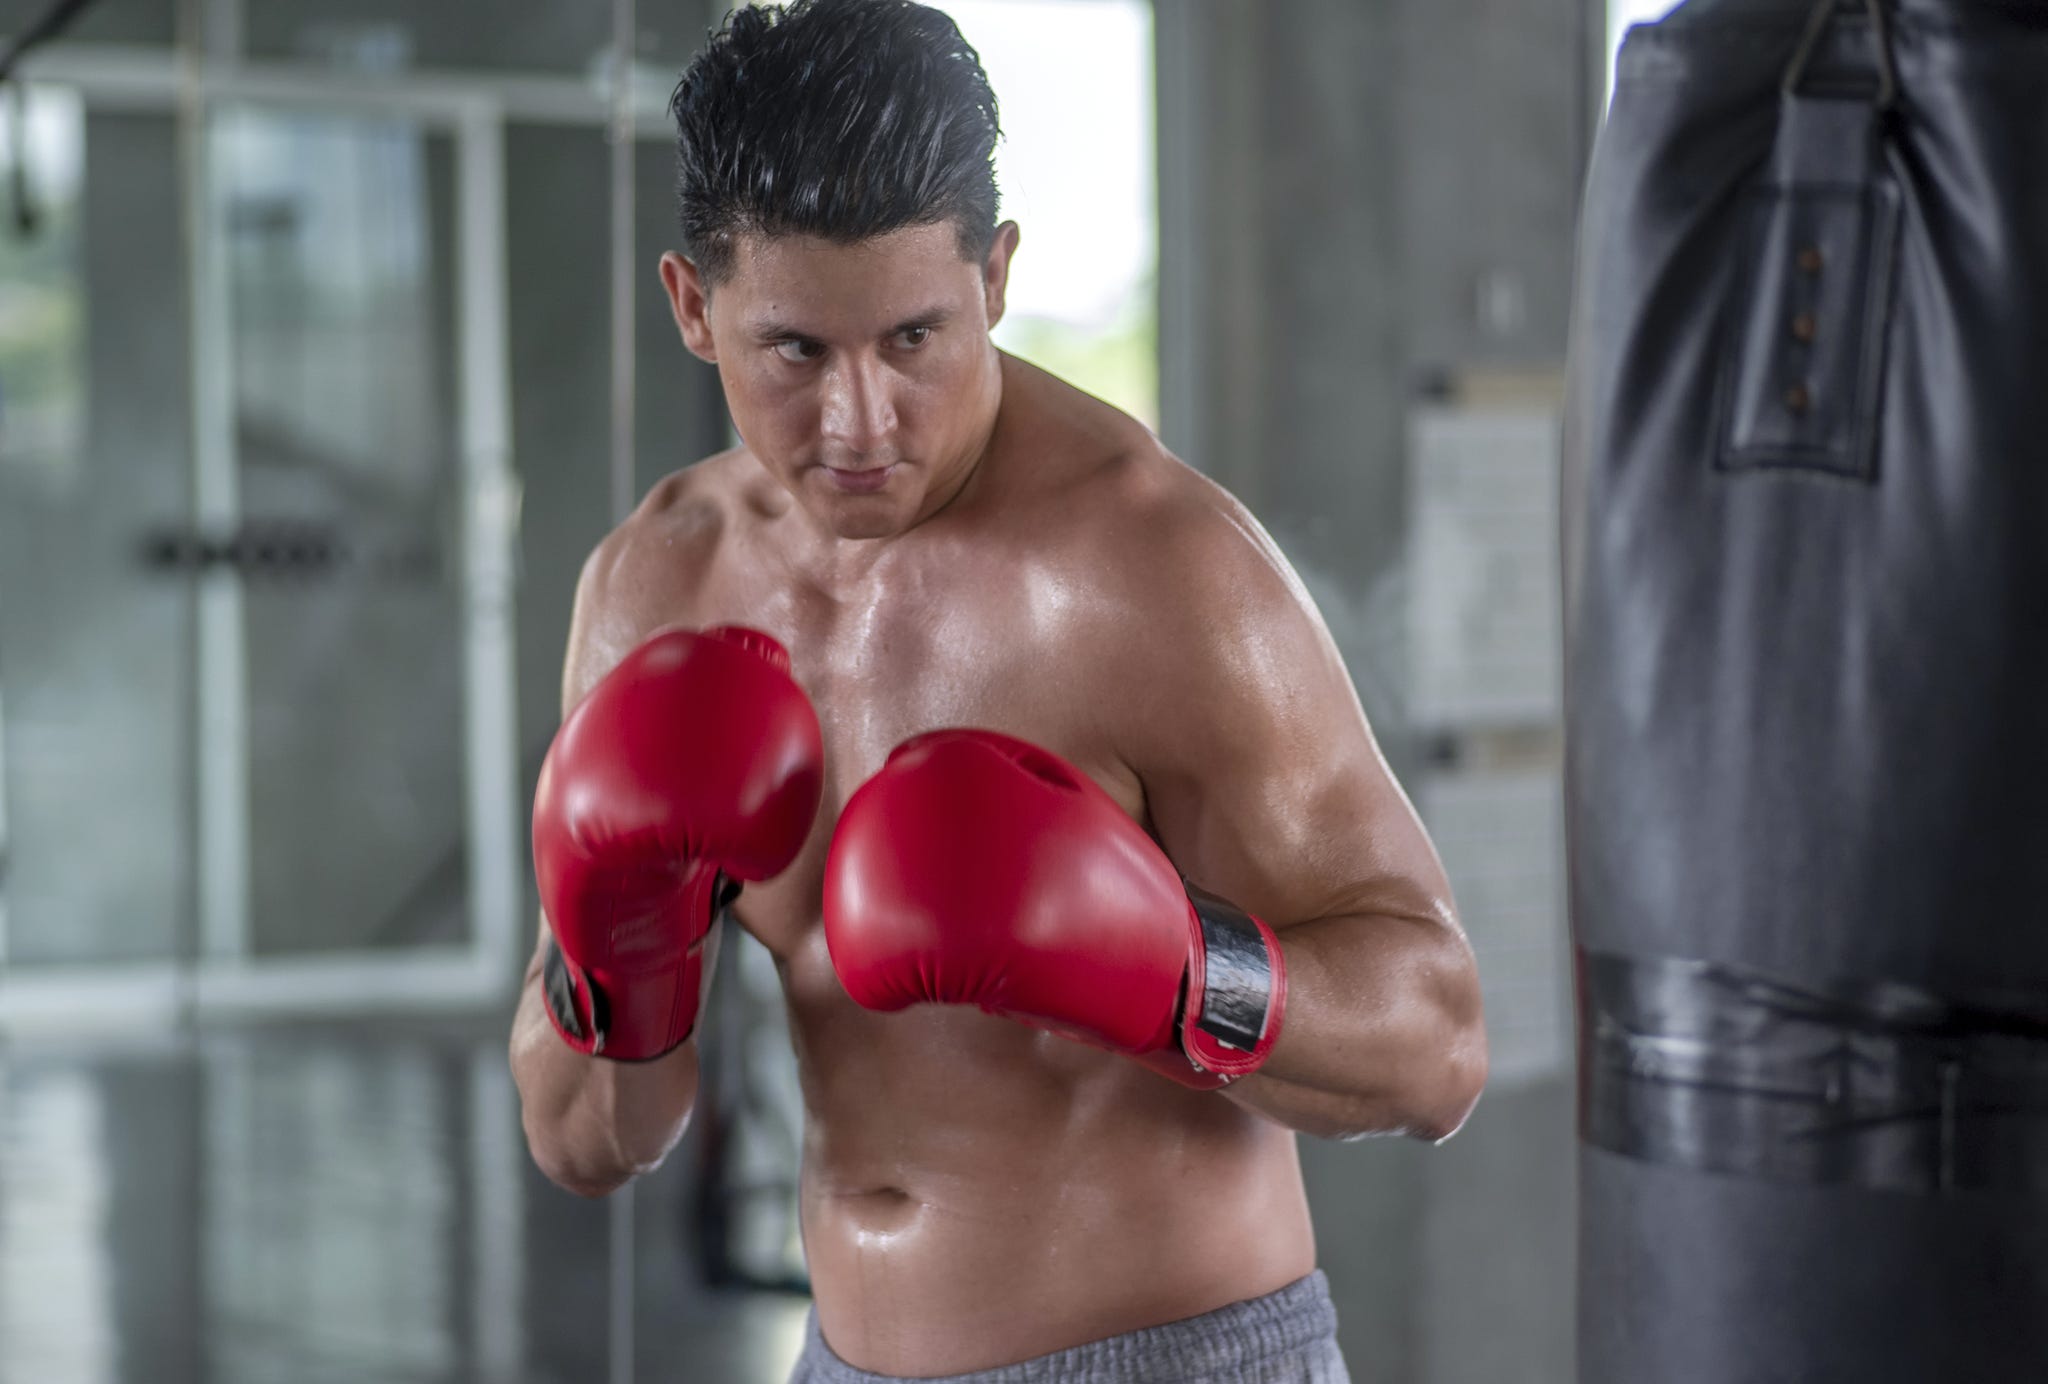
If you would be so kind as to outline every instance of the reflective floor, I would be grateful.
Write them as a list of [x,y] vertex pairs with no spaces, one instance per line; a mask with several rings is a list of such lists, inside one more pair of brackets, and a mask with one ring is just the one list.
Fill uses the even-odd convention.
[[[790,1295],[709,1291],[699,1285],[683,1248],[693,1160],[688,1142],[662,1171],[636,1184],[630,1208],[631,1315],[624,1321],[609,1291],[615,1207],[563,1195],[538,1175],[525,1153],[500,1030],[494,1025],[233,1030],[74,1054],[42,1043],[0,1048],[0,1384],[373,1384],[377,1381],[688,1381],[692,1384],[781,1384],[797,1351],[806,1303]],[[631,1369],[611,1359],[610,1340],[629,1327]]]

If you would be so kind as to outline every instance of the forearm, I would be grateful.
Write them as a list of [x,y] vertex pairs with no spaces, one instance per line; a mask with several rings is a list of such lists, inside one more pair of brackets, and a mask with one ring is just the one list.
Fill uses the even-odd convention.
[[1455,928],[1440,919],[1352,915],[1307,921],[1278,932],[1288,974],[1288,998],[1280,1036],[1261,1071],[1225,1089],[1230,1097],[1291,1128],[1325,1137],[1354,1138],[1374,1134],[1405,1134],[1438,1141],[1456,1131],[1475,1105],[1486,1075],[1487,1053],[1476,974],[1469,946]]
[[699,1066],[695,1039],[650,1062],[621,1062],[579,1054],[562,1041],[546,1014],[537,964],[529,973],[515,1016],[510,1045],[511,1069],[521,1098],[523,1126],[534,1161],[553,1182],[580,1196],[604,1196],[633,1177],[658,1165],[684,1132],[698,1092]]

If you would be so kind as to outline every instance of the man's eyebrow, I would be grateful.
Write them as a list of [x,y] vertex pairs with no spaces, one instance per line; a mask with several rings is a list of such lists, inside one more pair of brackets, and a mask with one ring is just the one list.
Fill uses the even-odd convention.
[[940,326],[953,316],[953,310],[944,306],[933,306],[895,325],[887,334],[893,336],[911,330]]
[[781,319],[770,317],[748,319],[741,325],[748,335],[760,341],[770,341],[790,339],[812,340],[808,333]]
[[[812,334],[784,319],[772,317],[743,320],[742,329],[753,339],[764,342],[791,340],[817,340]],[[891,326],[883,335],[892,336],[911,330],[941,326],[955,315],[950,307],[935,305]]]

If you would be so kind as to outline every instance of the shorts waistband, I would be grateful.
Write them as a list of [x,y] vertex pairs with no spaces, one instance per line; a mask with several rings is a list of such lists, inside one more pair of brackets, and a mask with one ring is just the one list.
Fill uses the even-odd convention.
[[[1337,1320],[1325,1275],[1319,1270],[1272,1293],[1228,1305],[1204,1314],[1114,1336],[994,1369],[923,1379],[918,1384],[1086,1384],[1093,1381],[1132,1378],[1165,1380],[1230,1376],[1233,1372],[1298,1351],[1335,1335]],[[898,1378],[859,1370],[837,1357],[823,1341],[814,1311],[807,1326],[805,1361],[820,1384],[892,1384]]]

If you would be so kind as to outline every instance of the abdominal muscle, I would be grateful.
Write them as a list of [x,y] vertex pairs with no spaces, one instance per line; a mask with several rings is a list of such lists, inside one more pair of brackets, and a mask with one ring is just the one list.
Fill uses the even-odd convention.
[[809,1111],[800,1208],[821,1331],[836,1354],[864,1371],[914,1377],[982,1370],[1194,1315],[1275,1290],[1313,1271],[1314,1247],[1292,1133],[1213,1093],[1192,1093],[1120,1058],[968,1008],[924,1005],[895,1015],[869,1015],[822,994],[810,1005],[792,988],[792,1015]]

